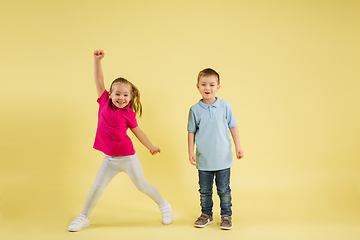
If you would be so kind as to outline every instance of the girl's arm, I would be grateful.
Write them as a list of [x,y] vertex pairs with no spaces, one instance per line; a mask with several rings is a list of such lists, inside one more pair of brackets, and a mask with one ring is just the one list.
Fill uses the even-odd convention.
[[196,158],[194,154],[194,149],[195,137],[195,133],[188,132],[188,146],[189,160],[192,165],[197,166],[196,162]]
[[243,152],[241,148],[240,143],[239,135],[237,126],[234,127],[229,129],[233,138],[234,143],[236,151],[236,155],[238,159],[241,159],[243,156]]
[[154,155],[161,152],[161,150],[160,148],[153,145],[147,137],[145,133],[138,127],[134,128],[131,129],[131,130],[134,134],[145,147],[149,149],[151,154]]
[[94,75],[95,83],[97,91],[98,99],[102,95],[105,90],[104,79],[102,70],[101,61],[104,57],[104,55],[105,55],[103,50],[96,50],[94,53]]

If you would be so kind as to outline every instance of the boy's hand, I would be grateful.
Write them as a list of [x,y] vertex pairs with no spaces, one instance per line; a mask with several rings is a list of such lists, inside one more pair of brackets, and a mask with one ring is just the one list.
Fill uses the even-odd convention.
[[96,50],[94,53],[94,59],[97,60],[102,60],[100,59],[104,58],[105,53],[104,52],[103,50]]
[[241,148],[240,149],[236,149],[236,155],[238,159],[244,158],[243,157],[243,152]]
[[192,165],[197,166],[196,162],[196,158],[194,154],[189,154],[189,160]]
[[154,155],[161,152],[161,149],[159,147],[155,147],[154,145],[154,147],[150,149],[150,154]]

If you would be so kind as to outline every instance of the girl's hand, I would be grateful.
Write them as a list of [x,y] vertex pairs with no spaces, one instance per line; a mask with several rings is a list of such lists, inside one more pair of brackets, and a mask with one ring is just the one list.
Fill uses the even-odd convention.
[[155,147],[154,145],[154,147],[150,149],[150,154],[154,155],[161,152],[161,149],[159,147]]
[[94,53],[94,60],[99,60],[103,59],[105,54],[103,50],[96,50]]
[[196,162],[196,158],[194,154],[192,153],[193,154],[189,154],[189,160],[192,165],[197,166]]
[[236,149],[236,155],[238,159],[244,158],[243,157],[243,152],[241,148],[240,149]]

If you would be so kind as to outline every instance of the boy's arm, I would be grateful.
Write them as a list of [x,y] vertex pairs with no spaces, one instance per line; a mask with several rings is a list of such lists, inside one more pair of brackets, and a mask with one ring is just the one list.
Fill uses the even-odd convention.
[[95,83],[97,91],[98,99],[102,95],[105,90],[104,80],[101,63],[101,59],[104,58],[104,54],[105,55],[103,50],[96,50],[94,53],[94,75]]
[[131,128],[131,130],[134,134],[145,147],[149,149],[151,154],[154,155],[161,152],[161,150],[160,148],[153,145],[147,137],[145,133],[138,127],[134,128]]
[[239,135],[237,126],[234,127],[229,129],[233,138],[234,143],[236,151],[236,155],[238,159],[241,159],[243,156],[243,152],[241,148],[240,143]]
[[192,165],[197,166],[196,162],[196,158],[194,154],[194,149],[195,137],[195,133],[188,132],[188,146],[189,160]]

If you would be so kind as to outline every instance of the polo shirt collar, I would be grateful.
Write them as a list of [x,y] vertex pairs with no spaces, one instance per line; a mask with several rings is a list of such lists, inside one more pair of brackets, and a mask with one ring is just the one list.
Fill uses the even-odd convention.
[[128,113],[130,108],[130,103],[127,103],[129,104],[122,109],[126,110]]
[[201,107],[206,109],[210,107],[214,107],[216,108],[218,107],[220,103],[219,102],[220,99],[217,97],[216,96],[216,101],[211,105],[206,104],[202,102],[202,98],[199,102],[199,104]]

